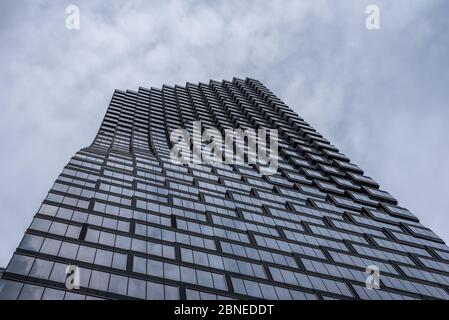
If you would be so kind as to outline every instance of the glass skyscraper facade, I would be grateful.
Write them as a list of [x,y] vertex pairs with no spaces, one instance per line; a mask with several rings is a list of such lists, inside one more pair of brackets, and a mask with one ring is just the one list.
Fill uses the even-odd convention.
[[[34,217],[0,281],[0,299],[282,299],[449,299],[449,249],[437,235],[422,225],[412,213],[399,205],[395,199],[333,145],[287,106],[259,81],[248,78],[180,86],[122,91],[115,91],[99,131],[92,144],[76,153],[59,176]],[[191,132],[193,121],[201,121],[203,128],[233,129],[266,128],[277,129],[279,133],[279,167],[276,175],[263,175],[258,164],[220,165],[195,164],[178,166],[170,161],[170,131],[183,127]],[[368,266],[379,268],[380,289],[367,288]],[[68,288],[67,266],[75,266],[80,277],[79,288]]]

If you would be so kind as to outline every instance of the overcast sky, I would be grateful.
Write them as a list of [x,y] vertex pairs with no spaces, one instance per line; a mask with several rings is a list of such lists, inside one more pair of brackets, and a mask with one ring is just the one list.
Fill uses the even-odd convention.
[[[305,1],[242,1],[78,1],[0,0],[0,132],[1,146],[0,171],[0,266],[5,266],[54,180],[73,154],[90,143],[98,129],[114,89],[134,89],[171,84],[250,77],[260,80],[387,190],[445,240],[449,241],[449,18],[449,2],[429,0],[381,1],[377,0]],[[66,7],[69,3],[79,5],[81,17],[80,31],[69,30],[65,27]],[[380,30],[370,31],[365,28],[366,8],[370,3],[380,7]]]

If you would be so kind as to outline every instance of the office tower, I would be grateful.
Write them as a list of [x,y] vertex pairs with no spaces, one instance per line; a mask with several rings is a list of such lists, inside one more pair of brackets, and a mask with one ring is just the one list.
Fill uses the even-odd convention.
[[[258,81],[253,79],[170,86],[132,91],[115,91],[99,131],[92,144],[78,152],[65,167],[40,207],[1,279],[0,294],[1,299],[343,299],[449,299],[449,249],[437,235],[423,225],[356,165]],[[228,129],[272,128],[279,131],[279,160],[277,174],[263,175],[259,164],[173,164],[169,154],[174,144],[168,136],[174,129],[184,128],[193,134],[193,123],[198,120],[206,128],[217,128],[223,133]],[[74,279],[77,273],[80,277],[79,290]],[[380,288],[376,289],[376,279],[380,279]]]

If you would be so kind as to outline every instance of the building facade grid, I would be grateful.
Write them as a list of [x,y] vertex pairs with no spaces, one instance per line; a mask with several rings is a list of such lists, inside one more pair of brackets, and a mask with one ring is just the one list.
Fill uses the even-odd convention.
[[[256,79],[235,79],[228,81],[203,83],[180,86],[121,91],[115,90],[100,128],[92,144],[76,153],[59,176],[37,212],[0,280],[0,299],[220,299],[271,299],[275,300],[362,299],[449,299],[449,249],[437,235],[422,225],[412,213],[398,205],[397,200],[383,189],[347,157]],[[193,135],[193,121],[200,121],[203,128],[217,128],[224,134],[226,129],[277,129],[279,133],[279,167],[276,175],[263,175],[258,164],[212,165],[203,164],[175,165],[170,160],[171,143],[169,137],[173,129],[185,128]],[[66,285],[68,265],[77,266],[80,274],[80,289],[69,290]],[[368,289],[366,268],[373,265],[380,269],[380,289]]]

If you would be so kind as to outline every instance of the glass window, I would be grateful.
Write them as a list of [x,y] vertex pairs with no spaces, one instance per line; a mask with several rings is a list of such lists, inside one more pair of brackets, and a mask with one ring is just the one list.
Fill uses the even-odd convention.
[[97,297],[91,296],[86,296],[86,300],[97,300],[95,301],[101,300],[105,300],[105,299]]
[[201,292],[193,290],[187,289],[186,290],[186,299],[189,300],[201,300],[200,293]]
[[[95,202],[94,207],[94,211],[100,212],[104,213],[105,211],[106,205],[103,203],[99,202]],[[100,192],[98,195],[97,193],[97,199],[101,194]]]
[[112,267],[115,268],[123,270],[126,270],[127,262],[127,255],[125,254],[118,253],[114,253],[113,258]]
[[27,250],[39,252],[41,246],[45,238],[33,235],[25,234],[25,235],[19,247],[19,248]]
[[176,233],[176,241],[181,243],[188,244],[189,244],[189,236],[185,234],[181,233],[177,232],[179,233]]
[[251,264],[247,262],[241,261],[237,261],[239,267],[240,273],[248,275],[253,275],[253,271],[251,267]]
[[193,263],[193,251],[189,249],[183,248],[181,248],[181,253],[182,261],[189,262],[189,263]]
[[209,254],[208,256],[209,258],[210,267],[224,270],[223,260],[222,257],[214,255]]
[[[133,261],[133,272],[145,274],[147,273],[147,266],[146,264],[147,260],[143,258],[136,256],[134,256]],[[162,267],[162,266],[163,265],[159,266]]]
[[89,247],[84,246],[80,246],[77,257],[77,261],[78,260],[89,263],[93,263],[95,256],[96,249]]
[[105,213],[117,216],[119,215],[119,212],[120,208],[116,206],[110,205],[106,205],[106,209]]
[[157,243],[149,242],[147,242],[147,253],[150,254],[160,256],[162,256],[162,245]]
[[92,273],[92,270],[91,269],[81,268],[80,266],[79,270],[80,278],[80,287],[85,288],[87,288],[89,285],[90,278]]
[[0,280],[0,300],[16,300],[18,297],[21,290],[23,286],[23,284],[18,282],[7,280]]
[[110,275],[111,274],[94,270],[93,269],[91,276],[89,284],[89,288],[96,290],[105,291],[107,291],[109,280]]
[[64,197],[63,196],[52,193],[49,193],[46,199],[46,200],[56,202],[61,203]]
[[148,227],[147,231],[148,233],[148,237],[156,239],[161,239],[162,235],[162,233],[161,229],[153,227]]
[[30,272],[29,276],[44,279],[48,279],[49,277],[54,263],[49,261],[45,260],[36,259]]
[[103,223],[103,227],[116,230],[117,229],[117,225],[118,221],[114,219],[108,218],[104,218]]
[[27,276],[30,271],[33,263],[35,259],[33,258],[14,254],[14,255],[7,269],[8,272],[20,274]]
[[128,296],[135,297],[135,298],[144,299],[146,298],[146,283],[145,281],[132,278],[129,278],[128,292]]
[[66,265],[59,263],[55,263],[52,270],[49,280],[57,282],[64,283],[66,279],[66,274],[65,272],[67,265]]
[[181,277],[183,282],[194,284],[198,284],[197,283],[196,273],[194,269],[185,267],[181,267],[180,272],[181,270]]
[[263,297],[257,282],[246,280],[244,280],[244,282],[248,295],[255,297]]
[[84,223],[86,222],[88,218],[88,214],[83,212],[75,211],[73,217],[72,216],[72,221],[81,222],[79,223]]
[[162,239],[163,240],[170,242],[174,242],[175,241],[176,233],[168,230],[163,230]]
[[123,276],[113,274],[112,273],[110,277],[109,288],[109,292],[121,295],[126,295],[127,293],[128,282],[128,278]]
[[159,277],[163,277],[164,268],[163,267],[163,263],[158,261],[152,260],[148,260],[148,268],[147,270],[148,274],[153,275]]
[[42,297],[42,300],[62,300],[64,299],[65,291],[63,291],[55,289],[50,288],[46,288]]
[[118,223],[117,230],[127,232],[129,231],[129,222],[123,221],[119,221]]
[[39,212],[41,214],[52,216],[55,216],[58,210],[58,207],[52,205],[44,204],[43,204],[40,209]]
[[73,214],[73,210],[64,208],[59,208],[59,209],[56,216],[63,219],[70,220]]
[[198,282],[198,285],[209,287],[214,287],[212,277],[210,272],[208,272],[201,270],[196,270]]
[[135,226],[135,234],[137,235],[141,235],[146,236],[147,228],[146,226],[138,223]]
[[147,245],[145,241],[138,239],[132,239],[132,250],[135,251],[146,253],[146,249]]
[[233,259],[229,258],[223,258],[224,265],[226,270],[235,272],[239,272],[237,261]]
[[214,284],[214,288],[222,290],[227,290],[227,287],[225,277],[223,274],[220,274],[212,273],[213,282]]
[[78,239],[80,234],[81,228],[78,226],[69,225],[69,226],[66,233],[66,237],[72,238],[74,239]]
[[67,224],[65,224],[57,222],[53,222],[50,228],[49,232],[54,234],[61,235],[65,235],[67,228]]
[[131,245],[131,239],[128,237],[120,235],[117,235],[116,237],[116,241],[115,246],[118,248],[126,249],[129,250]]
[[85,300],[86,298],[86,296],[81,294],[79,294],[72,292],[66,292],[66,294],[64,300]]
[[261,290],[263,294],[263,298],[265,299],[272,300],[277,300],[278,298],[276,294],[276,292],[273,286],[260,283],[259,285]]
[[233,287],[234,287],[234,291],[237,293],[246,295],[246,289],[245,287],[242,279],[240,279],[232,277],[231,279]]
[[88,241],[95,243],[97,243],[99,238],[100,232],[97,230],[92,229],[88,229],[87,233],[86,234],[85,240]]
[[165,285],[165,299],[168,300],[178,300],[179,298],[179,294],[178,289],[177,287]]
[[114,246],[115,240],[115,234],[110,233],[106,232],[100,232],[99,243],[109,246]]
[[45,232],[48,232],[49,228],[50,228],[51,222],[50,220],[42,219],[38,218],[34,218],[32,223],[30,226],[31,229],[37,230]]
[[290,271],[286,270],[280,269],[280,271],[284,280],[284,282],[294,285],[297,285],[298,283],[297,279],[295,277],[294,273]]
[[284,288],[279,287],[275,287],[276,292],[280,300],[291,300],[291,296],[289,290]]
[[193,255],[195,264],[203,265],[204,266],[209,266],[208,257],[207,259],[207,254],[199,251],[193,251]]
[[63,242],[60,250],[59,256],[62,257],[70,259],[75,259],[76,256],[78,251],[79,245],[71,243],[65,242]]
[[257,277],[266,278],[266,277],[263,267],[260,265],[253,264],[250,266],[252,266],[254,273],[255,276]]
[[180,279],[180,273],[179,266],[167,263],[164,263],[164,276],[165,278],[174,280],[179,281]]
[[97,249],[97,250],[94,263],[100,265],[110,267],[112,263],[112,259],[113,253],[110,251],[103,250],[101,249]]
[[90,214],[88,218],[88,219],[87,223],[93,225],[100,226],[102,225],[103,217],[96,215]]
[[164,285],[160,284],[161,283],[147,282],[147,299],[150,300],[163,300],[164,298]]
[[25,284],[18,299],[21,300],[40,300],[42,296],[44,289],[44,287],[37,286],[35,285]]

